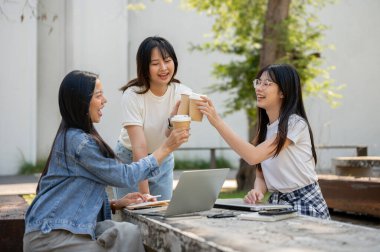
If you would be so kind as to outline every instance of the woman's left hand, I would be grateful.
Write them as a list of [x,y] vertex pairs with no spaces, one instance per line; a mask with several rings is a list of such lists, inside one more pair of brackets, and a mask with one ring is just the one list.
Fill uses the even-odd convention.
[[139,203],[147,201],[147,197],[142,194],[138,192],[132,192],[134,193],[129,193],[122,198],[117,200],[111,200],[110,203],[111,208],[113,215],[115,212],[115,210],[119,210],[126,207],[127,206],[134,203]]

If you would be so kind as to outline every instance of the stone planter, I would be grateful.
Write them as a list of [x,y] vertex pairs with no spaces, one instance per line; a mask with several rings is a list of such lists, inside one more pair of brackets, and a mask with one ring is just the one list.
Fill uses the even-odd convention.
[[342,176],[365,177],[378,177],[380,174],[380,156],[361,156],[359,157],[341,157],[333,158],[332,163],[335,170],[336,175]]

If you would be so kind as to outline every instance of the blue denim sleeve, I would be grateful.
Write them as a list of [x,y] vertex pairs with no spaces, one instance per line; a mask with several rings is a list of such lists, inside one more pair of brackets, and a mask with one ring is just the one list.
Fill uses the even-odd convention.
[[148,156],[130,164],[124,164],[117,160],[117,159],[105,157],[101,152],[97,142],[89,136],[81,142],[76,149],[75,158],[77,163],[84,169],[78,169],[78,173],[84,173],[77,175],[85,176],[104,184],[120,187],[133,187],[139,182],[159,174],[159,164],[153,155]]

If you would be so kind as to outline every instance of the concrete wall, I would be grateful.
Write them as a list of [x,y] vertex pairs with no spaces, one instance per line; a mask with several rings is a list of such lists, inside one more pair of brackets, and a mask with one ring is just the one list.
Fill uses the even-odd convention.
[[[336,84],[345,84],[346,88],[341,91],[343,97],[340,107],[333,109],[320,100],[313,98],[308,100],[307,107],[314,131],[316,142],[320,144],[333,145],[341,144],[346,145],[360,144],[369,146],[369,155],[380,155],[380,119],[378,109],[380,105],[379,95],[380,91],[378,72],[380,68],[380,52],[379,48],[380,40],[380,17],[377,13],[380,9],[380,2],[375,0],[356,1],[352,0],[342,0],[333,5],[328,6],[320,12],[320,21],[331,28],[326,32],[325,43],[335,45],[336,50],[326,50],[322,55],[326,60],[326,66],[336,66],[336,70],[331,71],[331,78],[335,79]],[[346,156],[355,155],[355,150],[342,150],[338,151],[319,151],[320,163],[319,168],[324,169],[330,167],[330,161],[333,156]]]
[[[96,127],[112,147],[115,143],[119,133],[121,120],[120,93],[116,90],[127,80],[127,16],[125,0],[102,1],[57,1],[43,1],[39,3],[38,10],[40,15],[45,14],[48,18],[37,22],[37,17],[27,14],[23,24],[19,21],[23,5],[16,3],[4,3],[6,13],[11,17],[8,21],[7,16],[0,16],[0,37],[1,41],[0,52],[1,85],[0,102],[1,119],[0,130],[1,141],[0,152],[0,175],[15,174],[24,160],[34,162],[39,158],[46,158],[58,127],[60,119],[57,96],[60,83],[64,76],[70,71],[75,69],[91,71],[99,74],[104,86],[105,95],[109,100],[102,123]],[[37,5],[32,8],[37,11]]]
[[[65,75],[69,72],[76,69],[89,71],[99,74],[104,87],[105,95],[109,101],[106,106],[102,123],[96,126],[102,135],[111,146],[115,144],[119,132],[120,116],[119,94],[117,88],[125,82],[127,70],[127,12],[125,11],[126,1],[121,0],[105,1],[52,1],[48,0],[44,2],[45,9],[52,15],[57,14],[59,19],[53,24],[53,31],[49,34],[49,27],[43,24],[39,25],[39,112],[38,156],[42,158],[47,156],[59,124],[60,119],[57,96],[60,83]],[[50,118],[47,124],[45,118]]]
[[23,3],[13,2],[2,2],[2,8],[5,14],[0,14],[0,123],[0,175],[16,173],[23,160],[34,162],[36,159],[36,149],[37,85],[37,38],[36,34],[37,28],[37,23],[35,19],[30,17],[29,9],[25,9],[25,18],[23,22],[19,22],[22,11]]
[[[179,61],[178,79],[198,92],[205,92],[206,87],[218,81],[211,76],[212,64],[216,62],[226,62],[228,58],[219,54],[206,54],[198,52],[189,52],[190,43],[200,43],[206,41],[205,34],[211,31],[212,19],[202,14],[181,9],[179,0],[173,2],[142,0],[147,8],[140,12],[126,12],[127,0],[100,1],[90,0],[75,1],[43,0],[40,12],[47,12],[48,20],[40,23],[27,15],[23,24],[19,20],[22,6],[8,2],[3,5],[11,20],[0,14],[0,116],[0,174],[16,174],[23,157],[27,160],[33,162],[38,158],[46,158],[59,123],[57,95],[60,83],[65,74],[75,68],[99,73],[105,89],[105,94],[109,101],[104,111],[103,121],[97,127],[110,145],[114,146],[120,130],[121,114],[120,102],[121,94],[117,89],[128,80],[136,76],[135,56],[138,46],[145,37],[155,35],[164,36],[174,45]],[[314,98],[307,98],[307,108],[314,131],[317,144],[360,144],[369,145],[369,155],[380,155],[380,137],[379,118],[376,113],[380,101],[377,97],[379,91],[376,72],[380,66],[378,45],[380,41],[380,18],[377,14],[380,4],[377,0],[356,1],[352,0],[342,0],[320,12],[321,22],[332,27],[326,34],[326,43],[335,43],[336,50],[323,52],[327,66],[335,65],[337,69],[330,74],[337,84],[346,84],[343,94],[342,105],[336,109],[332,109],[321,100]],[[191,140],[183,147],[227,146],[212,127],[205,120],[201,123],[193,123]],[[243,112],[239,112],[225,118],[234,130],[243,138],[247,138],[247,122]],[[328,153],[320,152],[320,168],[329,167],[331,156],[354,155],[354,150],[340,150]],[[220,112],[224,110],[223,101],[227,98],[226,94],[210,94]],[[207,152],[191,153],[177,152],[177,157],[209,157]],[[221,153],[236,163],[238,157],[229,150]],[[51,18],[56,14],[59,18],[53,22]]]
[[122,0],[102,1],[95,1],[91,0],[81,1],[73,1],[69,1],[67,14],[69,15],[66,30],[67,28],[67,44],[67,72],[74,69],[87,70],[99,74],[104,88],[105,96],[109,99],[104,111],[104,115],[102,121],[97,127],[100,133],[111,146],[115,145],[120,130],[121,120],[120,94],[117,89],[123,84],[127,78],[127,22],[126,1]]
[[[40,8],[40,15],[47,14],[47,20],[42,21],[38,21],[38,65],[37,69],[38,89],[38,94],[37,104],[38,108],[37,119],[37,138],[38,142],[37,147],[37,157],[41,159],[45,159],[49,153],[53,140],[58,128],[61,119],[58,106],[58,92],[60,83],[65,75],[67,70],[66,63],[67,53],[66,46],[67,42],[66,29],[66,5],[67,1],[53,0],[44,0],[39,3],[44,8]],[[53,21],[54,16],[58,17]]]

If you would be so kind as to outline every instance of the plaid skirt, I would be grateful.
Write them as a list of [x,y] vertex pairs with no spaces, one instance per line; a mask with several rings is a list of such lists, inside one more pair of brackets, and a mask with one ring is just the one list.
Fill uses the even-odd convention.
[[280,204],[289,204],[301,214],[324,219],[330,219],[329,211],[326,203],[323,197],[319,186],[317,182],[291,192],[289,193],[273,192],[269,199],[269,203]]

